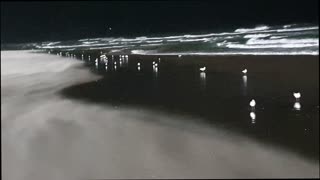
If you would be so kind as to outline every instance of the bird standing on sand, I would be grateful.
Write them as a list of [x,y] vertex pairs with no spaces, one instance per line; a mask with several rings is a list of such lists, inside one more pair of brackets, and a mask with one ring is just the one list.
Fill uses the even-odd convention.
[[201,68],[200,69],[201,72],[205,72],[206,68],[205,66]]
[[255,100],[253,99],[252,99],[249,104],[252,108],[255,108],[256,104]]
[[247,73],[247,69],[245,69],[241,72],[245,74]]

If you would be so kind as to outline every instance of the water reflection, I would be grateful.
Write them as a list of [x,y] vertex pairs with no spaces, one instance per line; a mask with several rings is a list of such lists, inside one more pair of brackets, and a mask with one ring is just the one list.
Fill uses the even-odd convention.
[[158,67],[153,66],[153,72],[155,76],[156,79],[158,76]]
[[245,75],[242,76],[243,86],[243,95],[246,96],[247,94],[247,76]]
[[206,73],[205,72],[201,72],[200,74],[200,78],[201,88],[203,90],[205,90],[206,86]]
[[254,124],[256,123],[256,113],[253,111],[250,112],[251,123]]
[[295,102],[293,108],[294,106],[294,109],[299,111],[300,109],[301,111],[301,106],[300,102]]
[[95,65],[98,69],[99,61],[98,63],[98,58],[96,58],[95,61]]

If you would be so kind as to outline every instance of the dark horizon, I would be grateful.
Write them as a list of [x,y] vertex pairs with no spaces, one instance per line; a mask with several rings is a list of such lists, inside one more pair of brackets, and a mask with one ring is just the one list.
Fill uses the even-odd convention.
[[[112,1],[102,2],[103,1],[89,2],[85,1],[73,2],[1,2],[1,43],[13,43],[68,40],[92,37],[117,37],[121,36],[126,37],[197,32],[222,31],[225,29],[233,29],[241,27],[250,27],[258,25],[279,25],[295,23],[307,23],[318,24],[318,0],[312,0],[304,1],[300,0],[288,1],[263,0],[255,1],[243,0],[245,1],[228,0],[217,2],[193,1],[131,2],[121,1],[116,2]],[[107,30],[110,26],[112,30]]]

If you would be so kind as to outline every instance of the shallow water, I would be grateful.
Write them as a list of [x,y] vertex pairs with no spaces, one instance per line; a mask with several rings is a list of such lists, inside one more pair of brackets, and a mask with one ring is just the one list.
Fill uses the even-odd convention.
[[[222,62],[229,57],[223,59],[216,57],[203,58],[195,56],[183,56],[179,58],[175,56],[131,56],[124,58],[108,56],[108,63],[100,61],[96,64],[92,59],[96,59],[97,55],[93,53],[89,62],[87,58],[83,59],[94,72],[104,75],[100,80],[68,87],[62,91],[62,95],[72,98],[76,98],[85,101],[110,104],[116,108],[127,107],[137,107],[173,113],[180,115],[187,115],[204,119],[206,124],[218,126],[254,137],[265,142],[273,143],[293,150],[313,159],[319,159],[319,108],[318,93],[319,87],[316,75],[318,71],[314,66],[318,63],[315,58],[305,57],[288,57],[284,56],[264,57],[233,57],[226,62]],[[291,93],[299,90],[302,94],[302,98],[297,102]],[[258,104],[254,110],[249,106],[249,101],[254,98]],[[206,72],[198,71],[201,66],[206,66]],[[244,75],[241,70],[248,67],[248,73]],[[153,67],[153,62],[158,63],[157,67]],[[137,62],[142,63],[138,68]],[[269,67],[263,65],[270,63]]]
[[[152,62],[158,58],[153,56],[129,56],[128,62],[129,68],[125,65],[115,71],[111,69],[106,73],[101,66],[99,73],[92,62],[87,64],[70,58],[20,51],[1,51],[1,111],[2,179],[22,179],[26,180],[59,179],[158,178],[289,178],[319,177],[319,158],[314,154],[318,151],[318,111],[312,111],[317,102],[318,90],[318,61],[308,57],[289,57],[291,66],[280,77],[278,74],[287,62],[285,56],[280,59],[258,57],[259,63],[253,60],[257,57],[233,57],[206,59],[199,57],[183,57],[178,61],[177,57],[161,57],[157,75],[152,72]],[[293,101],[286,92],[296,87],[302,88],[301,111],[292,111]],[[250,110],[247,105],[253,95],[257,102],[255,124],[250,117]],[[258,86],[261,81],[271,79],[278,83],[267,83],[279,86],[262,90]],[[247,88],[242,87],[243,79],[241,72],[244,64],[248,68]],[[208,66],[206,74],[199,74],[198,68],[204,65]],[[306,134],[302,133],[302,126],[312,127]],[[271,69],[275,77],[263,75]],[[140,73],[135,66],[139,60],[141,64]],[[101,75],[93,75],[88,68]],[[312,115],[306,122],[307,115]],[[273,95],[279,95],[273,100]],[[302,74],[297,78],[296,73]]]

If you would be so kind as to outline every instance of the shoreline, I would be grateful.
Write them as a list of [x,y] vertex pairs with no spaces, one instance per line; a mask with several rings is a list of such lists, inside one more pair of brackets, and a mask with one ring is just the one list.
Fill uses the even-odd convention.
[[[223,129],[208,127],[189,117],[174,116],[170,114],[140,109],[105,106],[79,98],[61,97],[57,94],[63,88],[95,82],[100,83],[101,75],[97,76],[92,74],[88,69],[79,68],[81,63],[69,58],[43,54],[21,52],[21,55],[5,54],[2,50],[1,55],[2,137],[3,175],[4,179],[50,179],[54,177],[59,179],[78,178],[185,178],[228,178],[289,177],[319,177],[319,160],[311,161],[294,153],[247,138]],[[163,68],[169,72],[175,68],[170,69],[165,64],[187,68],[185,72],[191,72],[187,77],[193,77],[193,67],[187,61],[193,62],[192,58],[185,60],[186,64],[178,64],[180,60],[176,58],[170,59],[165,59]],[[208,81],[218,75],[217,70],[225,72],[233,72],[241,66],[235,66],[228,68],[217,68],[207,72]],[[304,74],[307,78],[319,73],[318,67],[314,67],[315,61],[306,66],[316,71]],[[147,69],[155,57],[144,57]],[[133,63],[142,60],[140,56],[133,55],[129,61]],[[112,72],[108,76],[121,78],[117,72]],[[207,65],[214,68],[222,59]],[[80,91],[83,97],[89,96],[84,89]],[[131,77],[133,70],[123,78]],[[108,89],[112,92],[119,92],[112,89],[117,85]],[[311,87],[317,84],[311,79]],[[297,85],[304,82],[300,78]],[[70,91],[74,96],[78,91]],[[297,63],[290,69],[295,70]],[[261,65],[261,69],[270,70]],[[310,87],[310,81],[304,84]],[[128,78],[128,83],[135,79]],[[109,81],[101,81],[108,85]],[[160,79],[163,71],[160,69]],[[138,85],[138,90],[144,89]],[[148,70],[141,73],[148,74]],[[206,59],[196,60],[202,62]],[[173,91],[175,86],[171,84]],[[245,160],[246,166],[242,165]]]

